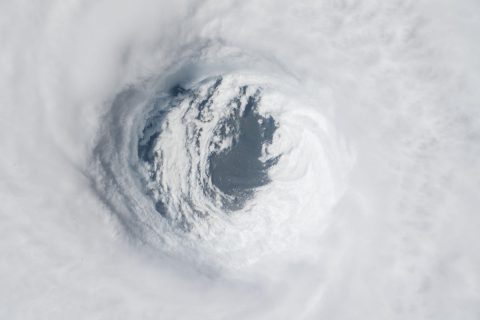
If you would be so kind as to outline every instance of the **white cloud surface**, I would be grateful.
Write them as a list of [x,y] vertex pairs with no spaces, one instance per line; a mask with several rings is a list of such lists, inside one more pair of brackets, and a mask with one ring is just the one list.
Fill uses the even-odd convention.
[[[480,315],[480,279],[479,210],[480,172],[479,47],[476,37],[480,29],[480,6],[475,0],[447,1],[370,0],[272,1],[32,1],[1,1],[0,7],[0,319],[446,319],[478,319]],[[321,220],[297,222],[295,215],[290,221],[295,228],[265,229],[272,240],[299,233],[288,250],[268,250],[276,246],[260,241],[267,255],[249,266],[210,272],[135,242],[92,186],[91,163],[95,147],[110,115],[113,98],[123,89],[152,78],[161,79],[173,67],[202,69],[198,73],[213,73],[226,67],[228,58],[255,75],[266,73],[274,84],[296,81],[297,85],[280,93],[313,108],[297,111],[294,103],[284,104],[292,126],[283,135],[317,142],[309,121],[324,121],[309,115],[320,115],[343,139],[331,138],[343,152],[329,154],[340,169],[353,167],[331,178],[341,180],[342,196]],[[309,173],[291,188],[310,196],[298,215],[318,209],[317,197],[330,196],[329,191],[320,193],[324,171],[315,152],[301,154],[283,167],[287,170],[303,165]]]

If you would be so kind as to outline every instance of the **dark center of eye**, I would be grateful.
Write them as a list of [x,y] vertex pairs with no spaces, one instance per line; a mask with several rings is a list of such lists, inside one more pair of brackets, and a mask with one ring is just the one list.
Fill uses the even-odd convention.
[[269,183],[268,169],[278,161],[278,157],[265,161],[261,160],[263,148],[272,142],[273,136],[277,126],[274,120],[271,116],[263,116],[258,113],[259,94],[248,97],[248,101],[243,111],[233,112],[230,117],[223,120],[220,124],[217,134],[221,140],[227,139],[229,135],[233,136],[233,141],[231,147],[221,152],[214,152],[209,158],[209,166],[212,183],[225,194],[232,196],[224,201],[224,206],[230,210],[237,210],[242,208],[247,200],[253,196],[255,189]]

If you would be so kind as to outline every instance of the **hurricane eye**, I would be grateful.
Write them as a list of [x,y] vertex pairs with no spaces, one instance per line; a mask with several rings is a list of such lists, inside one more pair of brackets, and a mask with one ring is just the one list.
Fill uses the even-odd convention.
[[[268,184],[271,180],[268,173],[269,169],[278,162],[280,155],[270,155],[267,150],[273,142],[273,137],[278,125],[271,115],[262,115],[259,110],[262,97],[262,87],[246,85],[226,89],[222,77],[206,80],[196,86],[188,89],[176,84],[165,98],[150,101],[150,113],[138,142],[138,158],[145,174],[143,184],[147,186],[145,191],[155,204],[155,210],[170,223],[186,231],[192,231],[199,220],[214,215],[230,214],[244,208],[248,201],[253,199],[257,189]],[[177,147],[172,146],[172,141],[176,141]]]
[[[237,73],[210,77],[182,84],[133,88],[118,94],[112,107],[108,133],[97,149],[102,174],[101,185],[108,200],[133,237],[162,251],[183,255],[188,259],[199,256],[206,262],[237,265],[258,259],[262,255],[261,250],[280,244],[279,249],[285,238],[301,232],[301,222],[321,219],[323,207],[326,213],[336,198],[335,172],[332,168],[336,150],[331,147],[331,134],[321,114],[311,113],[307,107],[296,109],[288,104],[303,106],[293,98],[284,96],[275,84],[256,77],[250,78]],[[319,191],[318,196],[301,191],[306,188]],[[308,154],[315,148],[315,160]],[[298,143],[299,139],[309,139],[308,143]],[[284,112],[285,105],[289,105],[288,112]],[[307,178],[311,175],[315,176],[314,181]],[[198,255],[189,254],[193,249]]]

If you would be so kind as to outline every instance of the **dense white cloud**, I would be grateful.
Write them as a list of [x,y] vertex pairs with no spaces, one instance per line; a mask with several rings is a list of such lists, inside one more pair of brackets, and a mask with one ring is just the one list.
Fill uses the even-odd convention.
[[[475,40],[480,29],[479,4],[475,1],[376,1],[372,0],[272,1],[36,1],[0,2],[0,318],[11,319],[479,319],[480,313],[480,247],[478,243],[480,174],[479,47]],[[274,191],[258,194],[264,212],[273,207],[290,226],[277,221],[274,214],[264,216],[256,230],[247,230],[259,246],[218,258],[216,248],[228,249],[228,244],[205,246],[189,260],[140,242],[137,233],[128,233],[104,192],[93,187],[99,177],[92,168],[99,140],[112,136],[113,99],[127,87],[177,81],[188,76],[203,77],[227,72],[234,78],[240,69],[242,76],[266,86],[266,111],[278,114],[281,121],[279,150],[296,149],[272,172]],[[253,221],[236,221],[235,232],[221,239],[240,240],[242,223],[250,227]],[[121,117],[116,127],[129,128],[129,117]],[[295,205],[303,209],[292,215]],[[133,107],[125,114],[137,114]]]

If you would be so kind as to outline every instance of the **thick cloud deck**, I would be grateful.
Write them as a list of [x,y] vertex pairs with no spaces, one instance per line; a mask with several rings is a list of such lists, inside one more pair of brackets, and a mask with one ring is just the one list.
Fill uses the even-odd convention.
[[479,1],[475,0],[329,0],[307,1],[263,0],[179,0],[29,1],[3,0],[0,9],[0,319],[306,319],[344,320],[348,319],[471,320],[480,318],[480,214],[480,126]]

